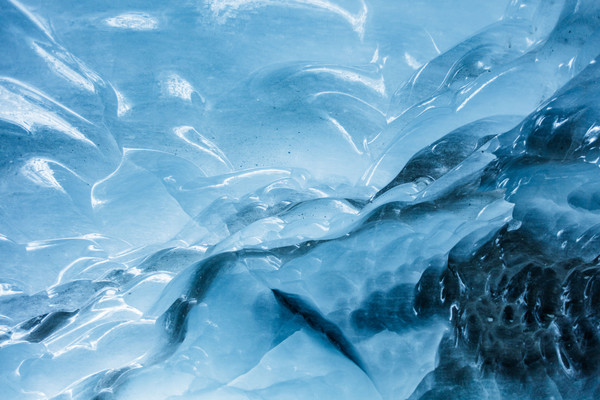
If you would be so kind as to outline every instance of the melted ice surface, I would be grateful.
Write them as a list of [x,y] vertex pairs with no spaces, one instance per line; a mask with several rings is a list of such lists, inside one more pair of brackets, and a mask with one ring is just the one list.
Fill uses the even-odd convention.
[[123,2],[0,0],[0,343],[0,391],[5,399],[420,399],[595,398],[600,391],[600,182],[598,136],[600,132],[600,7],[596,1],[500,0],[496,1],[266,0],[127,1]]

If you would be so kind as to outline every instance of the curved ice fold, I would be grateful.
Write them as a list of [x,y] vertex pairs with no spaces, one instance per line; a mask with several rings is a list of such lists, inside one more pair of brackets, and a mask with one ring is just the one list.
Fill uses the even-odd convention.
[[277,2],[269,0],[208,0],[206,2],[214,13],[228,18],[232,16],[236,10],[248,8],[251,9],[259,7],[272,6],[304,6],[313,7],[339,15],[351,25],[353,30],[362,38],[364,34],[366,21],[368,13],[368,9],[367,5],[363,0],[355,1],[353,5],[358,8],[357,12],[353,13],[337,3],[324,0],[294,0],[281,2]]
[[38,91],[10,78],[0,78],[0,99],[3,103],[3,107],[0,113],[0,119],[10,122],[18,126],[31,133],[35,133],[36,128],[47,128],[54,129],[86,144],[92,146],[96,145],[75,127],[53,112],[47,109],[60,108],[72,116],[81,120],[86,123],[90,123],[86,119],[69,109],[61,105],[43,93]]
[[[181,126],[173,128],[173,133],[186,142],[203,152],[214,158],[221,164],[221,169],[224,165],[227,168],[228,172],[234,169],[233,166],[224,153],[211,141],[202,135],[191,126]],[[216,174],[221,171],[218,170],[214,171],[209,170],[210,175]],[[203,163],[203,168],[207,170],[206,164]]]
[[362,0],[223,0],[178,3],[114,4],[101,8],[93,2],[41,2],[0,1],[0,149],[0,389],[5,399],[297,399],[301,398],[388,399],[596,399],[600,392],[600,149],[600,7],[596,1],[542,0],[434,2]]
[[72,82],[73,84],[91,92],[95,91],[94,84],[86,77],[77,72],[67,65],[57,57],[51,54],[37,43],[33,42],[32,46],[36,53],[43,58],[57,74]]

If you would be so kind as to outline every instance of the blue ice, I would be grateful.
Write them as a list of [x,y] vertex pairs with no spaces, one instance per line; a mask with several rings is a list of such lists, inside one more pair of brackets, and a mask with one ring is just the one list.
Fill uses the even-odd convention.
[[600,5],[596,0],[393,1],[375,0],[308,0],[68,1],[0,0],[0,263],[0,391],[2,399],[422,399],[588,399],[600,397]]

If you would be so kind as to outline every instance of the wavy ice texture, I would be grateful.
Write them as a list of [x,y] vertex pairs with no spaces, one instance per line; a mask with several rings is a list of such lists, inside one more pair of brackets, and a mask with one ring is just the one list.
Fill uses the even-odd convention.
[[600,4],[596,0],[428,1],[341,0],[265,0],[127,1],[123,2],[0,0],[0,253],[0,394],[6,399],[600,399],[600,39]]

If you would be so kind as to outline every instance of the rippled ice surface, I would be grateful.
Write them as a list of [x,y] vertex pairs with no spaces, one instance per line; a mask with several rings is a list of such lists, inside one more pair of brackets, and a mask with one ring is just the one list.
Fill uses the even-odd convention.
[[0,394],[9,399],[600,399],[600,83],[600,3],[595,0],[430,1],[400,0],[260,0],[98,1],[0,0]]

